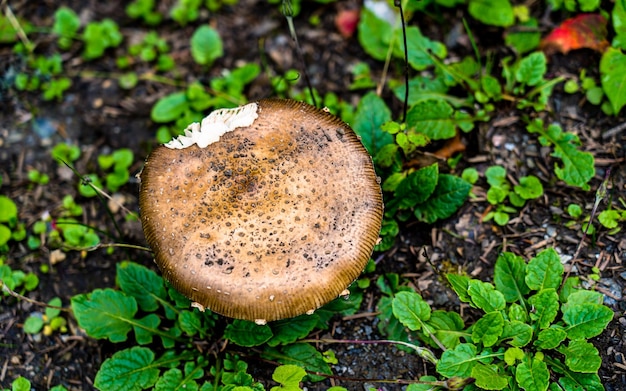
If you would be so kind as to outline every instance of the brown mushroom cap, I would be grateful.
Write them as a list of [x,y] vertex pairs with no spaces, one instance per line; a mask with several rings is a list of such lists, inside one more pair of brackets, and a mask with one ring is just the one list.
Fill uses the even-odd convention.
[[[368,261],[379,234],[383,210],[381,190],[369,155],[351,128],[337,117],[304,103],[288,100],[262,100],[239,108],[215,112],[199,124],[190,125],[185,135],[157,148],[149,155],[141,175],[140,203],[142,223],[147,242],[154,251],[159,268],[176,289],[202,306],[222,315],[262,323],[309,313],[337,297],[359,276]],[[218,136],[205,136],[211,127],[218,129]]]

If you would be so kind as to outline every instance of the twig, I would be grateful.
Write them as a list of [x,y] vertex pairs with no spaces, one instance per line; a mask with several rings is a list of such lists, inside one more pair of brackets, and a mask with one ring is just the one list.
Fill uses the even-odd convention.
[[613,136],[626,129],[626,122],[624,122],[612,128],[602,134],[602,139],[607,139]]
[[18,299],[40,306],[59,310],[67,312],[71,312],[70,308],[67,308],[51,305],[47,303],[35,300],[22,295],[14,291],[7,286],[4,281],[0,279],[0,286],[2,287],[2,291],[7,293],[12,296]]

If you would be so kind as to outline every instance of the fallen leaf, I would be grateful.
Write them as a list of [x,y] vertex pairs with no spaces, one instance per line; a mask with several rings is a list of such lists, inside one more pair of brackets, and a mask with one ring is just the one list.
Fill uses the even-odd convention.
[[572,50],[587,48],[600,52],[604,52],[608,48],[609,44],[607,40],[607,20],[601,14],[582,14],[566,20],[542,40],[540,48],[547,54],[552,54],[556,52],[566,53]]
[[457,129],[456,135],[454,138],[447,140],[443,147],[437,151],[432,154],[442,159],[448,159],[452,157],[456,153],[465,151],[466,147],[461,138],[460,134]]
[[335,24],[340,34],[345,38],[349,38],[353,35],[356,30],[359,21],[360,15],[360,11],[356,9],[347,9],[339,11],[335,18]]

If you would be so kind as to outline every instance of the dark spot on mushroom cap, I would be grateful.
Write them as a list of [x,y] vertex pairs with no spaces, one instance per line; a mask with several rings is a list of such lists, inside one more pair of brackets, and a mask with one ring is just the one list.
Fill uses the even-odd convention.
[[263,100],[258,102],[258,118],[250,125],[223,134],[220,139],[204,148],[193,145],[178,150],[160,146],[151,153],[141,174],[140,202],[142,222],[147,241],[154,251],[156,260],[166,279],[190,299],[215,312],[234,318],[271,321],[307,313],[338,297],[363,270],[378,238],[383,209],[381,192],[370,157],[352,129],[340,119],[304,103],[287,100]]

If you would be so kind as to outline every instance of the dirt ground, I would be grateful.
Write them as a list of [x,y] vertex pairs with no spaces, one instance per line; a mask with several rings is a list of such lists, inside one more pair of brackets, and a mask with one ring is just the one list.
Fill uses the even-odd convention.
[[[83,153],[75,168],[85,173],[95,166],[95,156],[123,147],[132,149],[138,159],[130,172],[137,173],[153,142],[157,126],[150,121],[150,109],[156,100],[173,91],[173,87],[148,81],[129,91],[121,89],[106,73],[115,69],[113,52],[96,62],[83,62],[77,53],[66,53],[71,60],[66,66],[74,83],[61,102],[44,102],[38,93],[17,93],[5,84],[11,74],[23,70],[25,65],[9,46],[0,46],[0,142],[0,173],[3,181],[2,192],[17,202],[21,219],[31,225],[44,213],[58,211],[63,195],[72,194],[85,207],[84,222],[112,232],[112,226],[99,202],[77,196],[76,180],[68,170],[51,161],[50,148],[61,141],[79,145]],[[519,113],[512,107],[500,107],[493,119],[464,137],[468,148],[460,166],[474,166],[480,173],[493,164],[503,165],[515,178],[532,173],[547,183],[543,197],[527,205],[506,227],[481,222],[489,203],[485,201],[486,183],[482,178],[474,189],[476,196],[449,219],[431,226],[413,222],[405,224],[393,249],[376,255],[377,273],[396,272],[409,279],[434,307],[458,310],[459,304],[437,275],[448,267],[465,269],[469,274],[489,281],[498,254],[506,250],[529,257],[548,247],[554,247],[563,256],[573,256],[582,237],[579,226],[565,227],[567,204],[576,203],[590,211],[595,195],[550,181],[553,162],[536,138],[525,131]],[[286,23],[276,7],[261,1],[241,0],[237,6],[224,8],[218,15],[201,15],[201,21],[210,21],[223,37],[225,54],[208,72],[196,65],[190,57],[188,43],[197,23],[181,29],[172,23],[158,32],[172,45],[174,58],[186,71],[182,79],[204,81],[245,61],[261,64],[263,73],[245,92],[249,100],[271,96],[272,90],[265,72],[300,68]],[[38,391],[60,383],[73,390],[91,390],[99,365],[119,347],[86,337],[70,319],[70,332],[49,337],[26,335],[21,326],[30,313],[43,310],[34,304],[3,296],[0,305],[0,387],[8,387],[19,374],[27,377]],[[616,315],[605,332],[592,341],[602,355],[601,378],[607,390],[626,390],[626,236],[623,231],[614,236],[601,229],[596,236],[586,239],[577,259],[568,263],[571,272],[584,278],[597,266],[602,274],[597,286]],[[351,1],[327,5],[307,2],[296,24],[313,84],[322,94],[331,91],[350,103],[357,104],[360,93],[349,91],[351,65],[364,60],[370,63],[375,77],[382,75],[382,64],[367,59],[355,37],[347,39],[336,32],[333,18],[339,8],[359,6]],[[74,251],[43,274],[39,267],[50,263],[51,252],[45,248],[34,254],[21,245],[11,248],[9,263],[13,268],[38,273],[41,284],[28,297],[44,302],[57,295],[67,306],[72,295],[115,285],[115,264],[128,258],[153,268],[152,260],[147,253],[133,250],[117,251],[109,256],[103,249],[85,255]],[[553,111],[548,119],[579,135],[585,149],[595,154],[597,173],[590,186],[595,190],[611,167],[610,191],[614,199],[626,196],[626,131],[615,128],[626,120],[623,115],[617,118],[607,117],[576,95],[565,95],[558,89],[551,103]],[[389,390],[401,389],[402,385],[379,383],[375,380],[414,379],[434,371],[420,359],[388,345],[332,345],[340,363],[332,367],[337,377],[308,389],[324,389],[333,383],[358,391],[369,385]],[[379,293],[370,287],[357,317],[336,320],[326,336],[338,339],[383,339],[376,329],[375,306]],[[115,19],[125,35],[141,34],[141,29],[123,13],[122,1],[63,1],[86,20]],[[35,25],[52,26],[52,14],[61,3],[50,0],[39,2],[20,0],[9,2],[16,15],[28,18]],[[584,50],[552,58],[550,74],[578,74],[580,68],[598,62],[598,55]],[[425,35],[442,41],[462,20],[452,14],[443,25],[425,17],[417,21]],[[121,213],[115,216],[122,226],[123,237],[109,240],[144,245],[143,235],[138,222],[125,222]],[[136,212],[138,183],[134,179],[120,191],[125,207]],[[248,360],[253,376],[266,384],[273,367],[252,358]],[[31,167],[51,176],[49,185],[33,187],[26,175]],[[31,37],[38,45],[38,52],[45,54],[55,51],[51,35],[35,34]],[[493,45],[491,32],[477,27],[477,41],[480,48]],[[397,117],[403,106],[386,91],[383,95]],[[318,27],[305,22],[312,14],[322,18]],[[461,42],[453,49],[462,54],[471,49]]]

